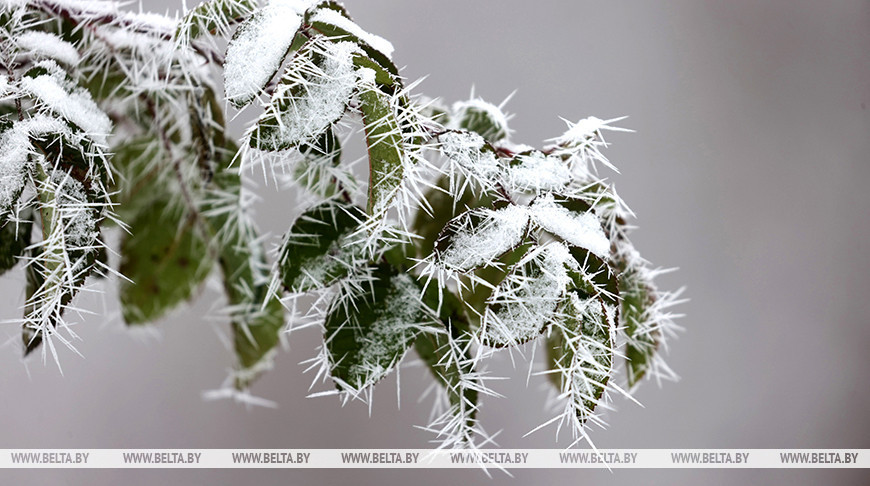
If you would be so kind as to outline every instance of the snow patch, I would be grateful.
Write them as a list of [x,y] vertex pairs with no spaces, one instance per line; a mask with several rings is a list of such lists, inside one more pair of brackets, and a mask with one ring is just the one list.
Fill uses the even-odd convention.
[[76,66],[80,61],[80,55],[74,46],[70,43],[51,33],[35,31],[27,31],[16,38],[19,47],[24,50],[28,50],[33,54],[56,60],[69,66]]
[[43,105],[82,129],[97,143],[105,144],[105,137],[111,132],[112,124],[109,118],[96,104],[86,90],[77,87],[66,79],[65,72],[53,61],[44,61],[35,65],[49,72],[33,77],[26,76],[21,79],[20,83],[23,90],[37,98]]
[[332,25],[341,29],[358,38],[387,57],[391,59],[394,48],[390,42],[379,36],[367,32],[354,22],[335,10],[327,8],[320,8],[310,18],[310,22],[321,22]]
[[555,202],[552,194],[547,194],[534,202],[529,209],[532,218],[537,225],[561,238],[572,245],[587,249],[603,260],[608,260],[610,244],[599,221],[594,213],[590,211],[581,213],[573,212]]
[[[317,49],[322,48],[323,61],[319,66],[306,59],[304,66],[292,66],[286,71],[295,78],[285,78],[273,95],[269,108],[262,118],[273,118],[278,120],[276,130],[268,135],[261,132],[260,136],[275,137],[276,145],[285,146],[293,145],[313,139],[319,135],[330,125],[342,116],[353,91],[357,84],[358,76],[353,64],[353,54],[358,52],[358,46],[350,42],[331,43],[325,42]],[[295,79],[302,73],[310,74],[312,79]],[[298,92],[302,86],[302,93]]]
[[485,149],[485,139],[476,133],[464,131],[449,131],[439,136],[441,150],[453,164],[457,166],[462,172],[472,176],[479,181],[486,181],[494,179],[500,171],[498,161],[494,152]]
[[[511,205],[498,210],[480,209],[464,214],[454,221],[459,221],[461,225],[453,236],[448,247],[439,257],[441,265],[451,270],[465,271],[485,265],[492,264],[498,257],[519,244],[526,230],[529,219],[528,209],[524,206]],[[479,218],[480,222],[476,227],[472,226],[471,218]]]
[[513,163],[509,169],[507,175],[508,182],[512,189],[523,191],[553,191],[561,189],[568,185],[572,179],[572,174],[560,157],[552,155],[546,155],[539,151],[534,151],[529,154],[516,156],[517,162]]
[[490,297],[484,318],[484,329],[490,342],[507,345],[522,343],[534,338],[543,328],[545,324],[552,316],[570,281],[566,264],[572,260],[571,253],[563,243],[553,243],[534,250],[516,265],[514,272],[499,285]]
[[13,127],[0,134],[0,210],[9,208],[15,201],[22,191],[26,181],[25,172],[29,163],[28,157],[32,152],[30,137],[36,137],[50,133],[64,134],[68,131],[67,125],[62,121],[42,115],[38,115],[32,118],[15,123]]

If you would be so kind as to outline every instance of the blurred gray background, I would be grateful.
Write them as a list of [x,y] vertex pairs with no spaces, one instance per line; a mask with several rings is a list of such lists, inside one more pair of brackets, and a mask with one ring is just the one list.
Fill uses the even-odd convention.
[[[564,118],[631,116],[621,124],[636,130],[636,134],[613,134],[608,155],[623,173],[613,177],[619,191],[639,216],[635,244],[654,264],[681,269],[661,279],[664,287],[687,286],[683,334],[672,345],[669,362],[683,379],[659,389],[650,382],[637,393],[645,409],[618,397],[608,430],[594,431],[598,448],[870,448],[870,352],[870,109],[870,1],[590,2],[346,0],[350,12],[362,26],[394,42],[395,59],[409,79],[430,75],[418,90],[449,102],[467,97],[473,84],[478,94],[497,103],[517,89],[506,109],[513,114],[514,141],[537,144],[564,131]],[[280,409],[247,409],[228,402],[203,402],[200,392],[219,385],[232,361],[216,332],[227,327],[199,317],[214,304],[216,294],[207,290],[195,306],[179,311],[158,325],[159,336],[130,332],[98,315],[77,327],[83,359],[63,351],[64,376],[36,359],[21,364],[19,350],[7,345],[0,355],[0,448],[80,447],[85,448],[252,448],[427,447],[430,435],[413,427],[427,423],[430,401],[416,402],[429,380],[422,368],[403,370],[401,408],[397,408],[395,378],[379,385],[371,415],[359,404],[342,408],[336,399],[305,399],[310,379],[298,362],[311,357],[320,337],[313,329],[291,335],[289,352],[279,355],[276,368],[253,387],[256,394],[279,402]],[[1,484],[247,484],[446,484],[488,481],[478,471],[0,471]],[[733,484],[738,481],[797,484],[868,484],[867,471],[583,471],[527,470],[496,480],[545,484]],[[552,428],[523,439],[522,435],[549,417],[542,409],[544,380],[533,378],[527,388],[523,363],[513,370],[507,357],[493,363],[494,370],[514,378],[496,386],[508,398],[485,401],[482,419],[504,447],[556,447]],[[258,220],[264,228],[279,235],[293,220],[292,196],[268,192]],[[23,299],[21,274],[0,279],[3,318],[15,317]],[[145,10],[175,10],[178,0],[145,1]],[[98,298],[86,305],[102,313]],[[7,325],[0,338],[14,335]]]

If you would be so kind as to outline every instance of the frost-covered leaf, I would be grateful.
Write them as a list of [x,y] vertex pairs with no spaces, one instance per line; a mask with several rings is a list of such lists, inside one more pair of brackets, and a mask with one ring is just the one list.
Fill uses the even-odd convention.
[[571,287],[587,297],[596,297],[601,299],[607,304],[618,308],[620,291],[619,279],[617,275],[617,271],[606,262],[587,250],[572,246],[569,251],[577,264],[569,266],[569,276],[572,281]]
[[356,206],[334,201],[328,201],[307,211],[300,216],[286,235],[280,251],[278,266],[285,289],[292,292],[302,292],[325,287],[346,276],[363,257],[362,243],[357,241],[355,234],[366,217],[362,209]]
[[502,170],[494,148],[479,134],[468,131],[458,131],[452,130],[439,135],[440,150],[448,159],[450,163],[446,170],[448,176],[453,180],[462,179],[471,185],[472,192],[489,191],[494,192]]
[[20,259],[24,254],[24,250],[30,245],[33,213],[29,208],[21,212],[15,220],[8,220],[0,223],[3,225],[0,229],[0,275],[5,273],[16,265]]
[[395,197],[404,177],[403,152],[404,152],[401,129],[390,96],[377,89],[374,85],[374,79],[362,79],[360,90],[360,109],[363,115],[368,149],[369,165],[368,214],[373,215],[380,214],[387,209]]
[[339,390],[355,394],[374,384],[385,376],[397,365],[421,330],[432,322],[433,318],[421,303],[419,288],[411,276],[405,273],[396,273],[390,266],[379,266],[372,272],[372,281],[363,283],[358,290],[342,289],[333,301],[325,320],[325,341],[330,360],[331,374]]
[[651,282],[647,279],[641,267],[621,265],[626,269],[620,274],[619,281],[621,304],[621,321],[625,327],[627,339],[625,352],[629,388],[634,387],[646,375],[650,368],[653,356],[657,352],[660,331],[652,325],[651,309],[655,301],[655,293]]
[[7,124],[0,126],[0,174],[0,221],[5,221],[7,215],[11,213],[14,205],[18,200],[25,186],[29,162],[28,158],[32,149],[29,138],[29,130],[25,127],[23,122],[19,122],[15,125]]
[[257,377],[271,366],[284,324],[284,311],[278,297],[269,290],[268,268],[261,238],[251,217],[249,206],[250,201],[238,170],[226,167],[236,151],[235,143],[225,139],[225,148],[216,152],[221,159],[217,163],[218,170],[209,189],[202,214],[211,230],[211,243],[217,254],[217,260],[223,279],[223,286],[228,300],[227,311],[230,318],[237,364],[233,374],[233,385],[241,391],[250,386]]
[[[484,207],[490,207],[494,205],[495,199],[486,194],[475,196],[468,186],[458,180],[459,188],[450,188],[450,179],[446,176],[441,176],[434,186],[428,190],[425,196],[425,202],[428,206],[419,210],[415,218],[413,225],[414,232],[421,237],[418,241],[418,257],[424,258],[430,255],[435,247],[435,242],[450,220],[469,210]],[[458,192],[458,197],[453,196]]]
[[225,33],[229,31],[230,26],[239,20],[247,17],[257,8],[257,0],[206,0],[187,12],[181,20],[175,34],[177,40],[184,44],[205,34]]
[[602,402],[607,385],[612,373],[615,332],[611,309],[601,300],[596,298],[585,298],[572,290],[560,304],[556,314],[557,324],[553,328],[547,340],[547,355],[552,371],[550,378],[559,389],[561,398],[566,400],[565,411],[571,415],[562,418],[578,432]]
[[478,391],[466,383],[468,377],[473,371],[471,365],[472,359],[467,349],[463,349],[462,342],[453,341],[447,334],[437,334],[423,333],[415,340],[415,349],[432,374],[445,390],[450,404],[457,414],[471,426],[476,417],[478,398]]
[[79,87],[73,82],[62,68],[53,61],[47,60],[38,63],[26,73],[20,82],[23,91],[38,100],[40,104],[58,116],[62,117],[75,127],[81,130],[97,143],[104,143],[106,136],[111,132],[112,126],[111,120],[96,104],[87,90]]
[[451,118],[453,126],[476,133],[489,142],[497,142],[507,137],[510,131],[508,127],[508,121],[507,117],[500,108],[479,98],[475,98],[454,104]]
[[[235,373],[234,387],[241,390],[249,387],[260,374],[271,367],[273,352],[280,341],[280,336],[284,326],[284,309],[279,300],[264,294],[268,289],[261,287],[256,287],[257,293],[241,303],[247,307],[241,312],[235,313],[232,325],[234,340],[234,348],[238,361],[239,368]],[[250,307],[258,302],[265,303],[265,308]]]
[[263,249],[253,227],[245,220],[227,218],[223,227],[218,230],[229,233],[221,236],[221,245],[219,261],[227,294],[234,338],[234,347],[240,368],[236,371],[235,387],[245,389],[263,371],[271,366],[271,354],[277,345],[284,322],[283,308],[277,297],[269,293],[265,270],[267,266]]
[[534,223],[572,245],[587,249],[603,260],[609,257],[610,243],[595,213],[588,209],[588,205],[578,200],[556,201],[550,193],[540,197],[530,206],[529,211]]
[[572,175],[566,163],[558,156],[545,154],[540,151],[534,150],[519,154],[511,160],[507,169],[506,177],[508,185],[513,189],[519,191],[537,192],[548,191],[559,191],[568,185],[572,180]]
[[415,342],[415,350],[447,393],[449,403],[471,421],[475,418],[478,392],[475,388],[469,386],[469,375],[474,372],[469,347],[470,332],[465,314],[465,305],[453,294],[445,289],[439,298],[438,292],[439,284],[435,283],[428,286],[424,295],[424,303],[432,309],[437,310],[444,332],[436,333],[422,333]]
[[468,211],[451,220],[440,234],[435,244],[436,263],[451,271],[465,272],[478,267],[492,265],[498,257],[520,244],[527,232],[529,217],[527,207],[510,204],[499,209],[480,208]]
[[26,302],[23,322],[26,350],[27,354],[37,348],[40,342],[47,341],[49,349],[58,363],[57,353],[52,337],[56,337],[69,348],[74,349],[69,340],[58,334],[57,329],[64,329],[74,336],[63,316],[69,304],[82,288],[87,277],[93,272],[96,258],[104,244],[99,239],[99,227],[108,198],[105,186],[105,173],[96,168],[91,154],[83,152],[84,147],[66,138],[69,133],[33,140],[39,150],[40,160],[35,166],[36,189],[38,201],[36,207],[41,214],[42,241],[31,247],[27,263],[29,272],[33,272]]
[[119,271],[133,282],[124,281],[120,285],[120,296],[124,321],[129,324],[144,324],[160,318],[177,305],[189,299],[211,270],[212,262],[207,256],[207,245],[196,227],[195,216],[190,214],[177,202],[165,195],[153,201],[130,222],[130,232],[121,244],[122,259]]
[[293,168],[295,181],[309,191],[321,197],[328,198],[336,195],[341,191],[334,172],[341,161],[341,143],[332,127],[325,130],[314,142],[300,145],[299,150],[302,157]]
[[357,84],[357,76],[353,59],[358,47],[348,42],[331,43],[319,38],[306,43],[292,59],[275,91],[265,112],[259,119],[249,136],[249,144],[258,150],[274,151],[297,147],[313,142],[343,116],[348,102]]
[[384,69],[394,76],[398,76],[398,70],[391,60],[393,46],[386,40],[376,35],[367,32],[354,22],[337,2],[322,2],[318,7],[310,10],[306,17],[306,23],[315,30],[335,41],[348,41],[358,45],[368,56]]
[[284,58],[291,52],[293,47],[298,48],[301,44],[295,43],[294,39],[302,22],[300,3],[294,0],[271,0],[267,5],[257,11],[241,24],[228,45],[224,67],[225,97],[237,107],[243,107],[254,99],[277,73]]
[[481,329],[482,343],[492,347],[502,347],[518,345],[532,340],[542,332],[550,321],[558,304],[563,298],[571,281],[568,271],[574,260],[567,247],[560,243],[553,243],[533,249],[509,271],[505,279],[497,286],[488,299]]

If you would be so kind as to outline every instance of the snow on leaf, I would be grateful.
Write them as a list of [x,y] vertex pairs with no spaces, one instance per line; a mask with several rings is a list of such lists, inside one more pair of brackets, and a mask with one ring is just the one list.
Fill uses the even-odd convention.
[[449,221],[468,210],[483,207],[491,207],[494,203],[493,199],[484,194],[476,197],[467,186],[458,189],[449,187],[450,179],[446,176],[442,175],[426,193],[424,199],[426,206],[419,208],[412,227],[415,233],[421,237],[417,245],[419,250],[418,256],[422,258],[428,257],[434,249],[437,238]]
[[492,347],[502,347],[522,344],[534,338],[544,330],[559,302],[563,297],[571,280],[568,274],[568,267],[575,265],[567,247],[561,243],[551,243],[532,250],[512,268],[505,278],[495,289],[488,299],[481,329],[482,343]]
[[547,194],[537,199],[528,209],[534,223],[572,245],[587,249],[600,258],[607,259],[610,251],[610,243],[602,227],[595,214],[590,211],[572,211],[568,203],[555,200],[552,194]]
[[436,263],[448,270],[463,272],[479,267],[490,265],[501,255],[520,244],[527,230],[529,218],[528,208],[516,205],[508,205],[500,209],[482,208],[468,211],[456,217],[447,224],[436,242],[435,253]]
[[327,287],[337,280],[346,276],[363,255],[363,244],[357,241],[354,234],[365,219],[364,211],[356,206],[332,201],[328,201],[303,213],[292,226],[285,238],[281,248],[277,264],[284,287],[291,292],[304,292],[315,289]]
[[76,67],[80,61],[81,58],[75,46],[64,40],[52,33],[36,31],[27,31],[16,37],[15,39],[20,49],[27,51],[32,55],[52,59],[62,63],[70,67]]
[[507,170],[506,178],[509,186],[514,190],[535,192],[550,191],[557,191],[567,186],[572,180],[572,176],[568,167],[558,156],[550,155],[535,150],[530,152],[518,155],[511,161]]
[[269,105],[249,134],[251,147],[272,151],[296,147],[312,142],[343,115],[347,104],[357,84],[357,74],[354,67],[353,56],[357,51],[357,46],[349,42],[329,43],[319,38],[306,43],[288,65],[284,75],[272,96]]
[[105,137],[111,132],[112,124],[109,118],[94,102],[90,95],[85,89],[77,87],[66,75],[65,71],[53,61],[48,60],[38,63],[21,79],[20,84],[23,91],[38,99],[40,103],[54,113],[62,117],[84,131],[93,141],[105,146]]
[[308,18],[308,22],[316,29],[329,36],[352,41],[360,41],[374,49],[388,59],[390,59],[394,49],[391,43],[379,36],[369,33],[362,28],[340,11],[332,8],[324,7],[312,11]]
[[412,277],[405,273],[397,274],[388,267],[382,266],[374,270],[371,283],[363,284],[357,295],[342,293],[349,291],[344,289],[334,299],[325,322],[325,342],[329,355],[332,377],[339,390],[357,395],[384,377],[396,366],[421,330],[431,324],[433,318],[420,302],[420,290]]
[[294,0],[272,0],[241,24],[227,47],[224,69],[225,94],[227,99],[238,107],[244,106],[256,97],[277,72],[291,45],[302,22],[302,16],[308,3]]
[[[465,177],[472,185],[472,189],[481,188],[488,191],[494,187],[494,182],[500,174],[501,168],[493,148],[477,133],[465,131],[447,131],[439,136],[440,149],[450,162],[447,173],[451,179],[456,179],[460,175]],[[450,186],[457,186],[452,182]]]

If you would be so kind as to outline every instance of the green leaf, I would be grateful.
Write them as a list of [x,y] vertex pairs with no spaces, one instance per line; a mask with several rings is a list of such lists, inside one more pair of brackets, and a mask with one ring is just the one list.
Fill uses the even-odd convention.
[[353,57],[353,64],[358,68],[364,68],[371,69],[375,74],[374,79],[376,84],[381,90],[387,94],[392,94],[396,92],[396,88],[401,86],[400,80],[392,74],[389,70],[385,69],[378,63],[366,55],[356,53]]
[[[473,422],[477,410],[478,392],[464,383],[463,378],[474,371],[468,364],[472,358],[467,351],[463,352],[451,348],[451,338],[444,334],[423,333],[415,340],[415,349],[432,374],[445,390],[450,404],[460,411],[467,410],[466,416],[468,420]],[[453,345],[461,347],[462,343]]]
[[161,166],[157,159],[161,153],[161,142],[154,137],[142,136],[133,139],[117,148],[112,158],[112,164],[119,176],[115,178],[115,191],[118,205],[113,209],[119,219],[126,222],[132,221],[138,213],[150,207],[154,200],[165,193],[160,189],[167,184],[173,184],[175,181],[167,181],[168,173],[159,170]]
[[473,276],[463,276],[460,280],[468,290],[462,292],[461,297],[468,311],[466,314],[469,320],[472,329],[476,330],[480,328],[480,318],[484,315],[488,301],[492,295],[495,288],[504,281],[515,265],[519,263],[535,246],[532,242],[525,242],[499,256],[496,260],[496,264],[474,270]]
[[196,227],[195,216],[187,213],[178,202],[165,195],[156,200],[146,209],[138,213],[130,224],[130,234],[123,240],[121,250],[122,258],[120,272],[133,282],[122,281],[120,291],[123,317],[128,324],[143,324],[160,318],[177,305],[191,297],[211,270],[212,262],[208,257],[207,244]]
[[284,324],[284,314],[283,307],[276,295],[270,295],[266,279],[262,272],[266,265],[264,253],[258,241],[249,239],[251,235],[242,233],[236,237],[229,237],[229,244],[224,244],[221,250],[219,261],[224,278],[224,283],[230,306],[234,339],[234,345],[239,367],[235,375],[235,386],[239,389],[247,388],[271,363],[271,351],[277,347]]
[[325,287],[346,276],[363,257],[362,243],[355,241],[359,236],[353,236],[365,218],[364,212],[356,206],[335,201],[327,201],[307,211],[300,216],[286,235],[279,254],[278,264],[284,288],[291,292],[302,292]]
[[459,117],[458,123],[460,128],[474,132],[478,134],[488,141],[493,142],[497,142],[503,139],[507,136],[507,128],[502,121],[493,116],[490,112],[473,106],[467,106],[457,114]]
[[299,184],[316,195],[327,198],[337,195],[340,191],[340,184],[332,174],[332,170],[340,164],[341,158],[341,142],[335,134],[333,128],[329,126],[314,142],[301,145],[299,150],[303,157],[296,164],[294,168],[294,178]]
[[407,273],[396,273],[390,266],[380,266],[372,270],[372,282],[362,284],[359,290],[343,289],[332,302],[325,321],[325,341],[331,367],[331,374],[338,388],[355,394],[374,384],[388,374],[404,355],[422,328],[431,324],[432,318],[421,303],[419,287]]
[[179,24],[175,34],[176,39],[181,39],[186,43],[207,33],[213,35],[217,33],[226,32],[230,26],[239,20],[248,16],[256,9],[258,3],[254,0],[206,0],[193,9],[186,13]]
[[660,332],[657,328],[649,329],[648,323],[650,307],[655,303],[655,294],[651,283],[645,278],[639,268],[632,268],[627,269],[620,274],[619,284],[621,300],[621,321],[625,327],[627,339],[625,353],[629,388],[633,387],[640,382],[650,368],[653,357],[657,350],[660,336]]
[[[265,301],[265,309],[254,309],[248,308],[244,310],[244,317],[239,313],[235,313],[232,325],[234,340],[234,347],[240,369],[236,371],[234,386],[240,390],[248,388],[259,375],[271,365],[271,352],[280,343],[280,335],[284,326],[284,308],[278,299],[264,295],[253,295],[250,302]],[[257,294],[260,294],[259,288]]]
[[403,159],[403,147],[401,131],[389,96],[378,90],[371,87],[364,87],[360,93],[360,108],[364,119],[369,162],[368,214],[373,215],[379,214],[386,210],[396,195],[404,176]]
[[570,401],[579,425],[584,424],[592,414],[601,400],[612,373],[614,342],[614,325],[611,311],[600,298],[584,298],[579,292],[571,291],[560,304],[556,314],[559,324],[553,326],[547,341],[547,357],[552,371],[549,375],[551,380]]
[[15,221],[9,220],[0,228],[0,275],[2,275],[15,266],[23,255],[25,248],[30,246],[32,226],[33,212],[29,208],[24,210],[20,213]]
[[284,326],[284,312],[278,296],[270,293],[268,286],[267,265],[265,253],[255,226],[242,202],[242,181],[238,170],[226,167],[236,151],[235,143],[226,138],[224,149],[217,152],[224,157],[216,163],[217,171],[212,182],[211,194],[207,198],[203,213],[211,230],[212,242],[217,247],[217,259],[222,273],[224,288],[227,296],[237,367],[233,375],[235,387],[240,390],[248,388],[260,374],[271,367],[273,352],[280,341],[280,335]]

